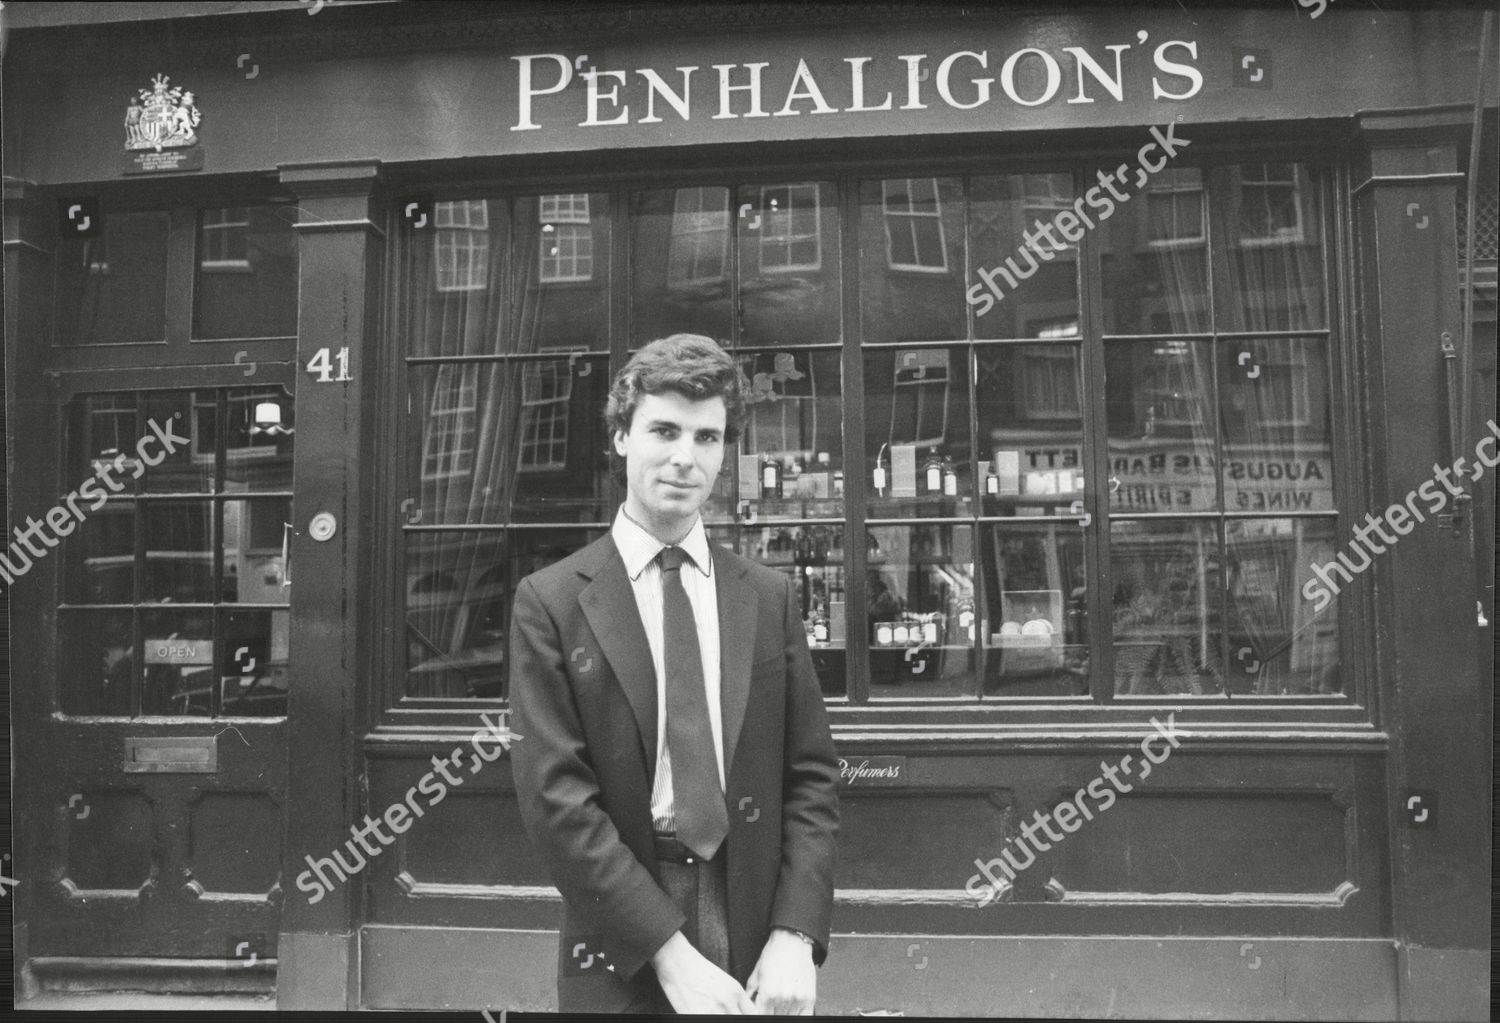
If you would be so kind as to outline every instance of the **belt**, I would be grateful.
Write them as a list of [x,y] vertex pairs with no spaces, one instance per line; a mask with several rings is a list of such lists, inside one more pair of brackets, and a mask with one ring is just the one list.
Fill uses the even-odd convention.
[[655,833],[654,838],[655,854],[658,861],[693,863],[703,862],[700,856],[671,835]]

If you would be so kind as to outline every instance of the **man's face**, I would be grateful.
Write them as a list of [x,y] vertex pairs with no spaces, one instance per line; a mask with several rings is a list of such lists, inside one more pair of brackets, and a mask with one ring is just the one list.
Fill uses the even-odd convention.
[[727,411],[721,396],[697,401],[673,392],[645,395],[635,410],[629,431],[617,431],[614,438],[616,452],[625,459],[627,484],[626,512],[663,542],[676,543],[691,528],[723,463]]

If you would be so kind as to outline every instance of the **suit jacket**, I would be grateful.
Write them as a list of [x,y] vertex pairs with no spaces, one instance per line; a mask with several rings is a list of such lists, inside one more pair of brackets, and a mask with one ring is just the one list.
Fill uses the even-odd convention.
[[[512,748],[515,783],[524,823],[564,899],[558,963],[559,1010],[605,1012],[666,1006],[648,959],[686,920],[660,886],[649,811],[657,749],[656,679],[649,646],[622,558],[608,534],[577,553],[524,579],[516,595],[511,628],[511,702],[515,731],[524,738]],[[773,925],[793,928],[815,938],[814,962],[826,957],[836,852],[838,770],[826,715],[790,578],[711,543],[721,642],[721,704],[729,833],[723,845],[727,874],[731,974],[746,984]]]

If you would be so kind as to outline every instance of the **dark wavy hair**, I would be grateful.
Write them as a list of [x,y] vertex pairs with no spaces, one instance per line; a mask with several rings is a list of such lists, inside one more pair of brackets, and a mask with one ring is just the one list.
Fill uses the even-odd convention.
[[[636,352],[616,377],[611,387],[604,414],[611,439],[616,431],[628,433],[636,410],[643,396],[673,392],[696,402],[721,396],[726,406],[725,444],[735,444],[745,419],[748,381],[731,356],[713,339],[701,335],[678,333],[651,342]],[[610,444],[612,460],[616,457]]]

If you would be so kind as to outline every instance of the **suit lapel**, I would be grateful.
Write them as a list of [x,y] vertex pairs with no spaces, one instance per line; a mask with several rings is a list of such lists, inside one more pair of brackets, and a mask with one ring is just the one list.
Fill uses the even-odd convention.
[[745,717],[758,618],[755,591],[744,579],[745,566],[733,564],[720,546],[710,544],[713,557],[719,622],[721,686],[720,692],[723,733],[725,777],[727,783],[732,770],[735,752]]
[[590,627],[628,700],[637,723],[649,781],[655,770],[657,739],[657,706],[655,670],[647,637],[639,615],[632,587],[614,541],[607,536],[600,543],[600,558],[592,564],[579,567],[579,572],[592,580],[580,593],[580,604]]

